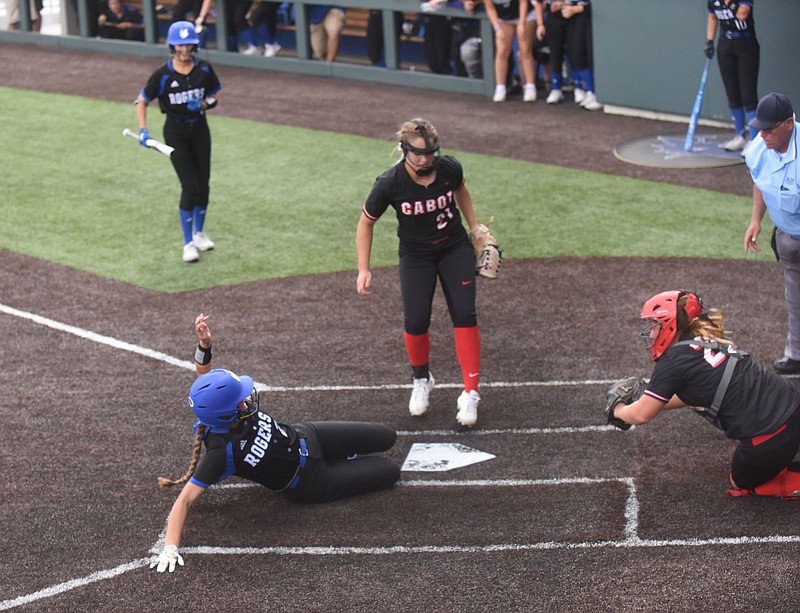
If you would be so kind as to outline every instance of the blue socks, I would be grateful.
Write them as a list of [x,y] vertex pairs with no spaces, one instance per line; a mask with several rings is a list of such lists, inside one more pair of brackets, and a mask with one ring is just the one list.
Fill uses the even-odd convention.
[[[746,112],[747,120],[748,124],[754,118],[756,114],[756,110],[754,109]],[[749,128],[750,132],[750,139],[751,141],[755,139],[759,132],[758,128],[753,128]]]
[[186,211],[180,208],[179,212],[180,220],[184,238],[184,244],[187,244],[192,241],[193,235],[193,223],[194,217],[192,211]]
[[193,219],[194,233],[198,233],[203,231],[204,223],[206,215],[207,210],[208,206],[196,206],[193,210]]
[[743,107],[729,109],[734,125],[735,131],[737,135],[744,135],[746,130],[745,111]]

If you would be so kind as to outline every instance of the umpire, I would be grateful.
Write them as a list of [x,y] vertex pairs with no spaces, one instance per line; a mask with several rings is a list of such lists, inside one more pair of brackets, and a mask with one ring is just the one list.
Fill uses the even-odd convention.
[[759,101],[754,119],[749,122],[750,127],[759,130],[758,135],[746,150],[745,160],[753,180],[753,205],[751,219],[744,238],[744,251],[759,252],[760,248],[757,242],[764,214],[767,210],[775,227],[772,237],[772,247],[783,268],[785,288],[785,297],[788,316],[788,333],[783,357],[774,362],[773,369],[780,374],[800,374],[800,169],[797,162],[797,132],[792,104],[784,94],[770,92]]
[[217,106],[216,95],[222,87],[211,65],[195,57],[200,41],[193,24],[187,21],[177,21],[168,28],[167,43],[173,57],[153,73],[135,101],[139,128],[139,143],[144,146],[151,137],[146,126],[147,105],[154,99],[158,99],[160,109],[166,116],[163,132],[166,143],[174,148],[171,160],[181,184],[180,219],[184,239],[183,262],[195,262],[199,260],[199,252],[214,249],[214,244],[203,230],[209,199],[209,188],[211,157],[211,137],[204,112]]

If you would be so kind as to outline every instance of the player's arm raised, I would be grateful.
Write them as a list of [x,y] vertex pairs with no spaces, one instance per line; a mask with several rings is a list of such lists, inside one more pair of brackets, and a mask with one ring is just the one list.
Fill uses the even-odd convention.
[[197,377],[211,371],[212,367],[211,361],[212,357],[211,350],[211,334],[210,329],[207,323],[208,317],[201,313],[195,318],[195,331],[198,339],[198,343],[195,353],[195,366]]

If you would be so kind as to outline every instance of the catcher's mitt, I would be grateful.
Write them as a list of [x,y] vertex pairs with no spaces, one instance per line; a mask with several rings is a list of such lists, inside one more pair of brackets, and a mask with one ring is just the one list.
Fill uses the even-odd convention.
[[492,216],[486,224],[479,224],[475,231],[470,233],[470,238],[472,242],[476,258],[476,272],[479,276],[490,279],[496,279],[502,259],[502,251],[499,247],[495,238],[489,229],[494,220]]
[[609,389],[607,393],[607,402],[604,410],[608,423],[620,429],[625,430],[629,430],[632,425],[614,416],[614,407],[620,402],[627,404],[634,402],[641,397],[646,388],[646,382],[643,378],[631,377],[614,382]]

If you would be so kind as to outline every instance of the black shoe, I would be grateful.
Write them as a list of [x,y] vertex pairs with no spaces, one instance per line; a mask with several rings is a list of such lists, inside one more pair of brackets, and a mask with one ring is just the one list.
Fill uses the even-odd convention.
[[773,363],[773,370],[779,374],[800,374],[800,360],[796,360],[786,357],[784,357],[777,360]]

